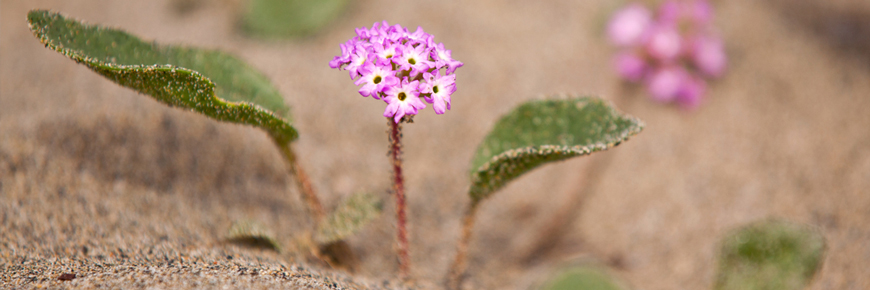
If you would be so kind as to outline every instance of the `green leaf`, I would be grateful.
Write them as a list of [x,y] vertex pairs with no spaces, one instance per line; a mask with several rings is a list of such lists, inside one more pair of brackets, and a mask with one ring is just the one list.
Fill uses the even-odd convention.
[[309,35],[314,33],[338,17],[345,9],[349,1],[345,0],[249,0],[244,20],[244,27],[250,33],[257,36],[269,38],[282,38]]
[[289,110],[278,91],[265,76],[235,57],[219,51],[161,45],[151,42],[144,42],[134,36],[120,30],[88,25],[52,12],[41,10],[35,10],[28,13],[29,26],[36,37],[47,47],[60,53],[121,85],[150,96],[167,105],[191,110],[218,120],[250,125],[264,129],[278,142],[285,143],[297,139],[297,131],[287,122]]
[[469,193],[472,199],[476,203],[490,195],[518,176],[546,163],[589,154],[616,146],[642,130],[643,122],[630,116],[621,114],[605,101],[592,97],[578,97],[558,100],[541,100],[527,102],[501,118],[479,147],[472,161],[472,183]]
[[273,250],[280,253],[282,248],[272,234],[260,223],[248,220],[236,221],[231,227],[227,239],[228,242],[244,246]]
[[354,194],[346,199],[319,225],[315,239],[317,243],[322,245],[331,243],[342,240],[356,232],[366,225],[366,224],[379,215],[382,209],[382,200],[373,195],[364,193],[362,194]]
[[549,282],[543,289],[548,290],[572,290],[576,289],[593,290],[618,290],[625,289],[604,271],[591,266],[580,266],[568,269],[564,271]]
[[804,289],[821,266],[825,250],[825,240],[821,234],[807,227],[781,221],[763,221],[746,226],[729,235],[723,242],[720,254],[719,271],[714,289],[719,290],[741,289],[754,290],[795,290]]

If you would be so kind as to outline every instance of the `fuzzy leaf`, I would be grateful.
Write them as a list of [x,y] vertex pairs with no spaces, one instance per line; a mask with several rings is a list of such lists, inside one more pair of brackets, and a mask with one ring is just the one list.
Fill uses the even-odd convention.
[[570,290],[574,289],[595,290],[619,290],[624,289],[620,284],[604,271],[595,267],[589,266],[579,266],[568,269],[561,273],[549,282],[543,289],[548,290]]
[[297,133],[287,120],[289,111],[278,91],[265,76],[235,57],[219,51],[161,45],[142,41],[134,36],[120,30],[88,25],[52,12],[35,9],[28,14],[28,22],[33,33],[45,46],[60,53],[121,85],[150,96],[169,106],[189,109],[218,120],[250,125],[264,129],[278,142],[285,143],[297,139]]
[[244,246],[267,249],[273,250],[280,253],[282,248],[272,234],[268,232],[262,224],[253,221],[245,220],[235,222],[231,227],[227,239],[228,242]]
[[250,33],[257,36],[269,38],[281,38],[302,36],[312,34],[338,17],[345,9],[349,1],[345,0],[252,0],[248,2],[247,12],[244,18],[244,27]]
[[714,289],[719,290],[743,289],[758,290],[795,290],[804,289],[821,266],[825,250],[825,240],[821,234],[807,227],[781,221],[764,221],[749,225],[738,230],[724,239],[720,255],[719,271]]
[[487,197],[518,176],[546,163],[589,154],[616,146],[642,130],[643,122],[630,116],[621,114],[605,101],[591,96],[558,100],[541,100],[527,102],[501,118],[479,147],[472,163],[472,183],[469,194],[475,203]]
[[356,232],[366,225],[366,224],[379,215],[382,209],[382,200],[371,194],[354,194],[343,201],[318,227],[317,235],[315,239],[317,243],[322,245],[331,243],[342,240]]

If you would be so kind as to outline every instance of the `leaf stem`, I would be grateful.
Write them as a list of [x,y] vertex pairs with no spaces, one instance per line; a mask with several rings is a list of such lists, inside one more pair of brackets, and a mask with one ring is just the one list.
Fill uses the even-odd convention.
[[[326,219],[326,213],[307,175],[301,166],[292,147],[290,142],[280,142],[276,140],[277,145],[287,161],[288,166],[290,173],[294,178],[301,191],[303,199],[308,206],[308,210],[312,214],[316,228],[320,226]],[[358,262],[357,258],[345,240],[337,240],[324,244],[314,245],[311,249],[311,253],[317,258],[334,268],[340,268],[348,271],[353,272]]]
[[400,277],[404,279],[409,278],[410,272],[409,241],[408,241],[406,223],[404,181],[402,173],[401,147],[401,123],[394,122],[392,118],[386,118],[390,128],[389,140],[390,138],[390,152],[394,173],[394,184],[393,188],[396,198],[397,224],[397,232],[399,264]]
[[320,223],[325,216],[325,212],[321,203],[306,173],[300,165],[290,142],[280,142],[276,141],[277,144],[288,163],[288,168],[300,189],[303,198],[308,205],[308,208],[313,215],[316,223]]
[[456,255],[448,273],[448,275],[446,283],[447,289],[455,290],[459,290],[465,273],[468,248],[470,243],[474,222],[479,202],[473,201],[464,216],[460,239],[457,245]]
[[611,154],[605,154],[597,156],[593,156],[592,163],[588,166],[587,171],[579,186],[581,188],[578,192],[570,194],[568,198],[556,212],[552,216],[547,224],[541,228],[536,237],[539,237],[526,251],[522,256],[521,260],[524,264],[529,265],[534,264],[556,249],[559,243],[570,231],[572,224],[576,222],[577,218],[580,214],[585,201],[593,195],[598,189],[603,176],[607,171],[613,158]]

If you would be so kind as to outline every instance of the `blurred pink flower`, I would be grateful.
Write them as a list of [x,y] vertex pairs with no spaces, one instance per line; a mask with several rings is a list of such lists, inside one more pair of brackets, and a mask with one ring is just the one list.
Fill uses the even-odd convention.
[[644,6],[635,2],[616,12],[608,25],[607,32],[610,39],[613,43],[619,46],[629,46],[638,44],[641,40],[645,31],[652,22],[652,16],[650,11]]
[[676,102],[686,109],[693,109],[698,108],[706,91],[706,82],[702,79],[695,77],[687,76],[683,80],[679,90],[677,91]]
[[711,36],[699,36],[694,39],[692,44],[691,55],[693,62],[702,73],[711,77],[720,77],[726,68],[727,59],[721,39]]
[[656,9],[656,15],[652,15],[648,9],[639,3],[632,3],[616,12],[610,22],[607,31],[610,41],[621,50],[614,57],[613,64],[618,75],[624,80],[641,83],[645,86],[652,99],[661,102],[677,102],[682,108],[692,109],[697,108],[702,102],[707,89],[707,78],[715,78],[723,75],[727,65],[727,58],[722,40],[716,35],[712,27],[713,9],[707,0],[666,0]]
[[712,7],[709,2],[700,0],[696,0],[689,4],[688,11],[689,17],[697,23],[702,25],[706,25],[712,22],[713,16],[713,11]]
[[647,65],[644,59],[636,53],[632,52],[622,52],[616,55],[615,60],[614,60],[617,72],[624,79],[634,82],[638,82],[643,78]]
[[662,61],[672,61],[682,52],[682,39],[675,26],[666,24],[662,25],[657,25],[653,28],[651,30],[646,46],[648,53],[652,56]]
[[662,102],[669,102],[675,100],[682,87],[684,82],[688,75],[682,67],[675,66],[666,67],[660,68],[653,72],[647,80],[647,88],[654,100]]
[[680,24],[677,22],[686,21],[692,21],[694,26],[704,26],[708,24],[712,21],[713,13],[712,8],[706,0],[702,0],[680,1],[670,0],[661,4],[658,11],[658,21],[673,24]]
[[657,20],[661,22],[672,23],[672,24],[677,22],[681,16],[682,12],[682,7],[678,1],[669,0],[662,3],[659,7],[658,12],[658,16]]

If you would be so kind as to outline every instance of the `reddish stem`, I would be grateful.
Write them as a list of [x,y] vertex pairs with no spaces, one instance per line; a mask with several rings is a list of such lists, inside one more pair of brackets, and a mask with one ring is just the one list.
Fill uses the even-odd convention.
[[400,276],[404,279],[408,279],[410,272],[410,268],[409,245],[408,241],[406,223],[404,182],[402,172],[401,147],[401,123],[394,122],[392,118],[387,118],[390,128],[390,150],[394,172],[394,191],[396,198],[398,251]]
[[446,282],[446,288],[450,290],[457,290],[461,289],[461,285],[465,276],[467,255],[472,233],[475,218],[479,202],[472,202],[463,219],[463,221],[460,239],[457,244],[456,256],[449,270]]
[[300,188],[302,195],[314,217],[315,222],[319,223],[325,216],[325,212],[313,187],[308,176],[300,165],[297,157],[290,143],[285,143],[283,144],[276,142],[281,151],[288,163],[288,167],[291,174]]

